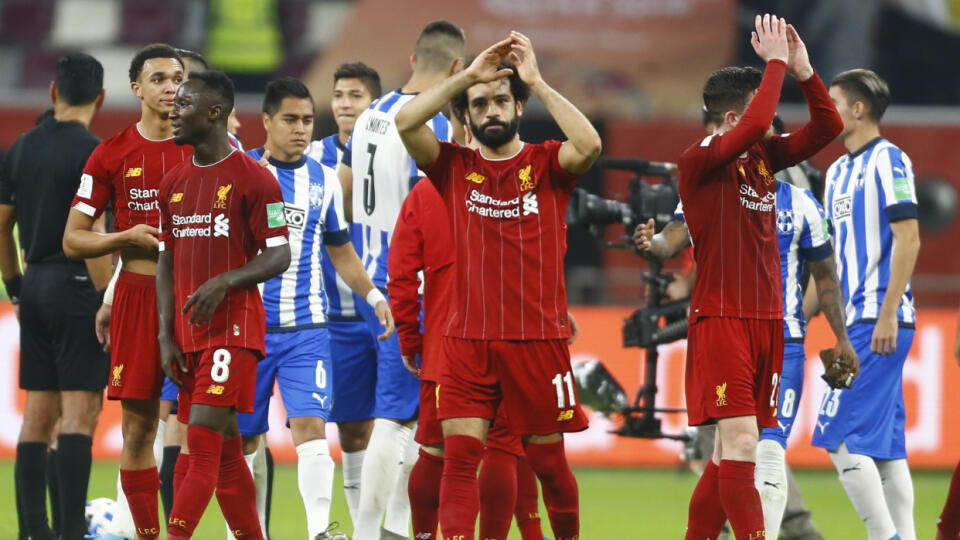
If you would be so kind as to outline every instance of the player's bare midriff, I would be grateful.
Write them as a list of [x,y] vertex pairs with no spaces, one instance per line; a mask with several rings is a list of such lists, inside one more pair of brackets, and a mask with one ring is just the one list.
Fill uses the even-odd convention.
[[156,275],[157,269],[157,262],[159,254],[158,250],[154,249],[147,249],[136,247],[128,247],[122,249],[120,253],[123,264],[123,270],[138,274],[151,275]]

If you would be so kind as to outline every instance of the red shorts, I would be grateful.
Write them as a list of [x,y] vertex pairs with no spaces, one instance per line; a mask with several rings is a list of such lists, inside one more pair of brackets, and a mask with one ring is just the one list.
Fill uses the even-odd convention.
[[494,419],[499,406],[509,420],[510,432],[516,435],[543,435],[561,432],[575,432],[587,429],[588,421],[579,404],[576,385],[573,379],[568,346],[565,340],[516,341],[472,340],[444,337],[442,344],[443,365],[440,380],[438,402],[438,415],[439,419],[474,417]]
[[[443,444],[443,435],[441,422],[437,415],[437,403],[438,399],[437,384],[431,381],[423,380],[421,384],[419,415],[415,441],[421,445],[438,446]],[[502,407],[501,407],[489,431],[486,444],[489,447],[501,450],[521,457],[525,455],[520,437],[512,433]]]
[[111,345],[111,365],[108,392],[108,399],[147,399],[156,400],[160,398],[163,378],[158,340],[158,319],[156,301],[155,276],[134,273],[122,270],[115,285],[115,293],[111,313],[110,335]]
[[183,384],[178,395],[178,421],[188,425],[192,403],[221,407],[234,407],[238,412],[253,413],[256,389],[257,364],[260,359],[260,352],[250,349],[235,347],[222,347],[214,349],[207,349],[185,354],[188,372],[179,374]]
[[717,419],[742,416],[756,416],[759,427],[776,427],[780,376],[783,356],[783,324],[781,320],[739,319],[722,317],[704,317],[691,324],[689,329],[685,384],[688,420],[691,426],[714,423]]

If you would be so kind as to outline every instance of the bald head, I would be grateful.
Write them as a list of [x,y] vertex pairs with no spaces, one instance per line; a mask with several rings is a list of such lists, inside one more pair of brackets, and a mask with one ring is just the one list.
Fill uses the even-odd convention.
[[466,52],[466,40],[464,31],[458,25],[446,20],[437,20],[426,25],[418,38],[414,51],[416,58],[416,71],[428,73],[447,72],[457,60],[462,60]]

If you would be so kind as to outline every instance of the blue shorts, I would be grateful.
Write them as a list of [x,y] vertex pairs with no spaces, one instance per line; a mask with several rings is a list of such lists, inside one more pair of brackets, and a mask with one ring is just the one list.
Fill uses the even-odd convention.
[[802,342],[786,342],[784,346],[783,363],[779,383],[780,387],[778,404],[777,427],[771,428],[764,428],[761,433],[760,440],[768,439],[777,441],[782,447],[786,449],[787,440],[790,435],[802,393],[804,378],[805,350]]
[[851,326],[848,331],[852,343],[859,357],[860,369],[851,389],[835,390],[827,389],[822,400],[812,444],[833,452],[844,441],[850,453],[866,455],[878,460],[906,459],[905,428],[906,418],[902,385],[902,371],[914,337],[914,328],[899,328],[897,339],[897,352],[889,356],[874,354],[869,348],[875,325],[866,323],[859,323]]
[[[179,388],[172,380],[167,377],[164,377],[160,400],[163,401],[171,401],[176,404],[178,398]],[[174,405],[175,409],[176,405]]]
[[416,418],[419,407],[420,380],[409,372],[403,365],[398,338],[395,331],[387,341],[377,341],[376,338],[383,333],[384,328],[376,317],[374,309],[364,302],[357,304],[357,311],[367,323],[368,330],[377,347],[377,363],[374,417],[405,421]]
[[348,422],[365,420],[374,418],[377,360],[377,352],[376,341],[371,338],[366,322],[362,320],[329,320],[328,326],[333,377],[333,391],[334,399],[329,418],[331,422]]
[[238,413],[239,432],[245,436],[259,435],[269,430],[268,418],[269,404],[276,380],[289,419],[301,417],[317,417],[327,421],[329,416],[334,375],[330,371],[330,341],[326,328],[311,328],[290,332],[266,333],[266,356],[258,363],[254,412],[249,414]]

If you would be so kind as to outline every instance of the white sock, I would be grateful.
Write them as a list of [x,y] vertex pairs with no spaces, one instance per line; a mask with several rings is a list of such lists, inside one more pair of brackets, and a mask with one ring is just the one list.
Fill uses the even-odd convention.
[[879,471],[872,457],[850,453],[845,443],[841,443],[836,451],[829,454],[839,474],[839,478],[858,515],[866,526],[869,540],[888,540],[896,534],[896,529],[887,507]]
[[164,443],[164,437],[166,424],[165,420],[161,418],[158,422],[158,427],[153,446],[153,452],[157,469],[159,471],[162,467]]
[[916,540],[913,510],[914,502],[914,492],[911,475],[906,459],[877,461],[877,465],[883,485],[883,490],[888,510],[901,540]]
[[[410,474],[419,456],[420,445],[411,436],[405,446],[402,464],[398,475],[398,479],[391,495],[386,509],[383,528],[388,531],[405,537],[409,535],[411,513],[408,487]],[[416,424],[410,428],[412,434],[416,429]]]
[[254,479],[256,490],[256,505],[260,522],[264,537],[267,538],[266,527],[266,511],[268,480],[268,475],[266,455],[266,444],[265,439],[261,439],[259,443],[253,459],[251,471]]
[[121,478],[118,473],[116,486],[117,490],[117,503],[115,507],[114,516],[110,524],[107,528],[107,532],[119,536],[133,538],[135,534],[135,527],[129,505],[122,488]]
[[342,452],[343,485],[344,493],[352,523],[356,524],[358,520],[358,515],[360,495],[360,487],[362,466],[365,456],[365,450],[353,452]]
[[328,442],[324,439],[316,439],[297,445],[298,465],[297,464],[299,490],[303,501],[307,520],[308,538],[314,538],[328,529],[329,521],[335,464],[330,456]]
[[[249,454],[245,454],[244,457],[246,463],[255,481],[256,486],[256,477],[254,474],[254,463],[256,452]],[[258,504],[258,515],[263,535],[266,539],[265,522],[265,514],[261,512]],[[227,540],[237,540],[233,534],[228,523],[225,523],[226,535]]]
[[403,454],[412,431],[398,423],[384,419],[376,419],[366,451],[361,477],[360,503],[354,531],[353,540],[379,540],[381,521],[391,493],[397,481]]
[[759,440],[757,448],[755,474],[755,484],[761,499],[767,540],[776,540],[778,535],[787,501],[787,481],[785,461],[785,449],[776,441],[768,439]]

